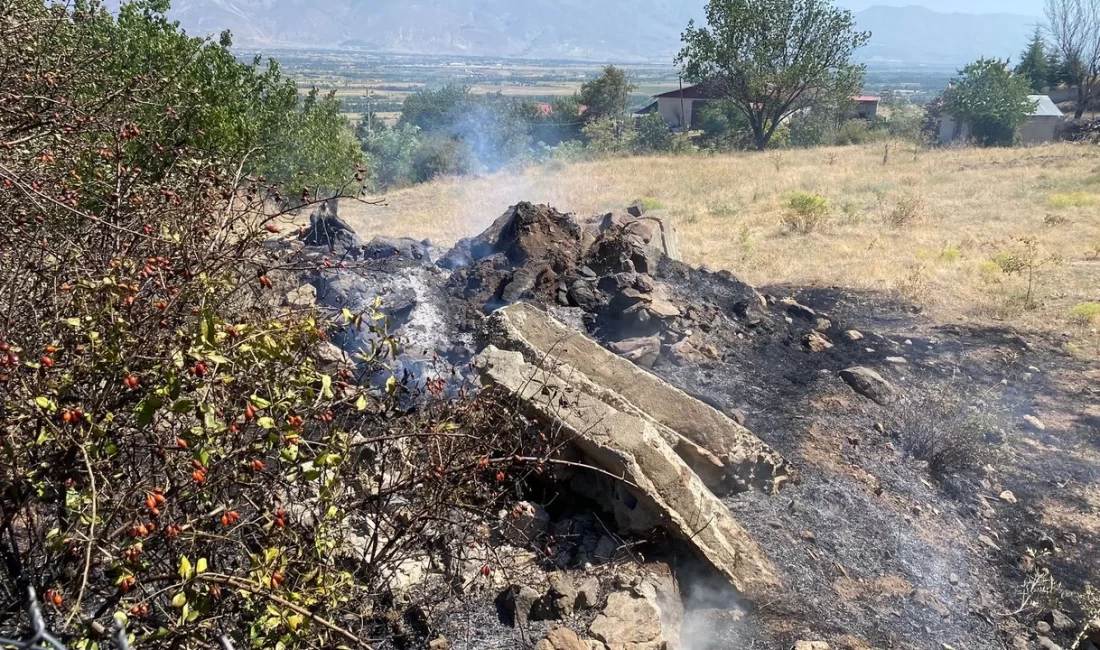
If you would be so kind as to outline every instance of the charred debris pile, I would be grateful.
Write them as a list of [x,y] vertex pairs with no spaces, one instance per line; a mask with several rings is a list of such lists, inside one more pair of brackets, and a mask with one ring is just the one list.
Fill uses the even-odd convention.
[[[537,647],[541,650],[643,650],[747,647],[821,649],[832,647],[993,647],[1014,633],[1012,626],[973,617],[974,601],[991,597],[993,579],[959,583],[973,563],[972,553],[961,548],[939,549],[914,518],[913,503],[933,499],[916,474],[896,467],[896,451],[885,435],[868,442],[848,434],[849,444],[872,450],[861,461],[891,477],[887,482],[859,469],[839,471],[842,480],[802,470],[798,462],[821,441],[803,409],[812,387],[848,409],[832,419],[850,430],[883,431],[876,412],[906,390],[904,344],[887,336],[856,331],[825,311],[755,290],[729,274],[686,265],[667,215],[639,207],[585,219],[541,205],[518,203],[480,234],[443,251],[424,241],[378,237],[364,242],[328,205],[315,212],[292,255],[322,261],[288,300],[357,310],[381,297],[380,308],[404,345],[389,365],[403,387],[414,389],[436,379],[441,358],[449,366],[448,380],[491,392],[564,441],[538,493],[518,494],[479,543],[427,554],[393,577],[394,599],[410,607],[394,620],[394,643],[414,647]],[[378,333],[352,328],[335,333],[334,342],[349,355]]]

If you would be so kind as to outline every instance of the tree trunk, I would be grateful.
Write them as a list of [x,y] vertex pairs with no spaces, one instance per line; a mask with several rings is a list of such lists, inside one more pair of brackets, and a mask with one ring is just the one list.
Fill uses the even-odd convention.
[[1085,110],[1087,97],[1086,88],[1086,79],[1083,77],[1078,79],[1078,96],[1076,104],[1075,119],[1081,119],[1082,116]]

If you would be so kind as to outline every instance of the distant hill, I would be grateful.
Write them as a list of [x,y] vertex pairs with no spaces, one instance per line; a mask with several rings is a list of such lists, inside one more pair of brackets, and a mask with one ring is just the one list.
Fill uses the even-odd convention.
[[[703,0],[474,0],[175,0],[171,14],[193,33],[216,33],[229,28],[239,45],[251,47],[294,46],[353,48],[378,52],[510,58],[595,60],[621,62],[644,61],[670,61],[680,47],[679,37],[689,19],[703,16]],[[872,7],[855,14],[860,27],[873,31],[873,41],[860,57],[865,60],[897,63],[959,65],[983,55],[1017,56],[1037,18],[1008,14],[939,13],[917,7]]]

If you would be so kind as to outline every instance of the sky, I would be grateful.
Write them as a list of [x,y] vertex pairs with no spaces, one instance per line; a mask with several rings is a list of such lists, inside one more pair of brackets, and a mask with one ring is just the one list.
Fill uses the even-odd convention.
[[916,5],[942,12],[983,13],[1009,13],[1038,16],[1042,15],[1043,11],[1044,0],[837,0],[837,4],[852,10],[857,11],[873,6],[901,6]]

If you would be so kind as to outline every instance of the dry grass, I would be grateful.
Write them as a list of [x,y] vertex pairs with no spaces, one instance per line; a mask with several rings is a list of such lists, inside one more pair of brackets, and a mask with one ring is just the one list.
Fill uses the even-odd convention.
[[[939,320],[1000,322],[1025,329],[1070,333],[1074,350],[1095,353],[1100,346],[1093,324],[1083,324],[1073,307],[1100,298],[1100,221],[1096,206],[1078,198],[1100,194],[1100,147],[1059,145],[1028,149],[919,150],[909,145],[896,145],[884,166],[882,144],[776,153],[615,159],[574,164],[554,164],[480,178],[448,179],[391,194],[386,209],[347,205],[344,214],[365,234],[405,235],[447,243],[479,231],[517,200],[547,202],[559,208],[586,215],[619,209],[640,197],[651,197],[670,210],[688,262],[729,269],[753,284],[834,285],[887,292],[921,304]],[[991,260],[1015,249],[1022,237],[1034,237],[1045,254],[1057,255],[1058,261],[1039,270],[1035,304],[1027,310],[1022,306],[1023,277],[1006,274]],[[792,192],[811,192],[829,200],[828,227],[806,235],[790,234],[781,222]]]

